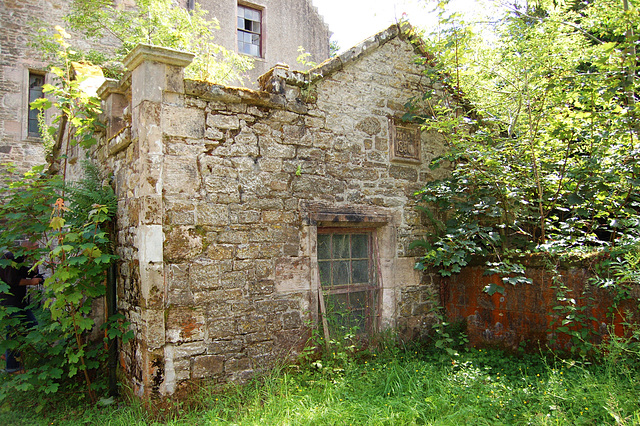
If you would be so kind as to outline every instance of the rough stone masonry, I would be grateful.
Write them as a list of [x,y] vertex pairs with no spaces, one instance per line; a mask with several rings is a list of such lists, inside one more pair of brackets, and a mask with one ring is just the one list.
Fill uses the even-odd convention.
[[[444,150],[442,138],[402,120],[408,100],[434,88],[440,97],[447,93],[440,83],[428,80],[414,57],[426,54],[408,27],[393,26],[348,51],[304,73],[277,66],[261,77],[259,91],[221,86],[183,79],[183,70],[193,55],[163,48],[140,45],[125,59],[129,73],[120,81],[107,81],[98,92],[104,101],[106,132],[93,156],[105,173],[112,175],[118,200],[119,307],[135,329],[136,337],[122,348],[121,363],[137,394],[172,394],[182,382],[205,377],[220,381],[244,379],[273,366],[278,360],[295,355],[309,338],[309,329],[320,320],[318,236],[362,234],[368,239],[370,278],[375,276],[373,306],[361,306],[373,331],[393,328],[408,339],[423,332],[435,294],[434,277],[414,271],[415,255],[409,243],[428,232],[415,208],[415,193],[426,180],[437,178],[427,164]],[[334,297],[347,297],[338,291]]]

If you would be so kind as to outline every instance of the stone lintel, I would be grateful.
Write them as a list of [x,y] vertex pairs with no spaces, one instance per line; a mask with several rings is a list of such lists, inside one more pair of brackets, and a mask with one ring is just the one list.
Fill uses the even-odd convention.
[[332,206],[308,205],[303,207],[302,210],[307,212],[305,218],[308,223],[313,225],[320,224],[323,226],[344,226],[365,225],[371,227],[380,227],[385,226],[393,222],[393,216],[387,211],[382,211],[377,208],[373,208],[366,206],[346,206],[342,207]]
[[388,216],[382,215],[361,213],[357,212],[341,211],[322,211],[318,212],[314,212],[309,215],[312,220],[318,223],[321,223],[325,225],[332,224],[336,225],[341,224],[349,226],[356,224],[368,224],[372,226],[381,226],[387,224],[389,220]]
[[126,68],[131,71],[138,67],[143,61],[151,61],[185,68],[190,64],[195,56],[193,53],[178,50],[170,48],[145,44],[139,44],[124,58],[123,62]]

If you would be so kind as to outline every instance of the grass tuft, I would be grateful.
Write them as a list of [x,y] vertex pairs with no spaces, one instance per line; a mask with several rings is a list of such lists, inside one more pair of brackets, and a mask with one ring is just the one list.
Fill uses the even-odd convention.
[[627,425],[640,424],[640,373],[636,364],[606,357],[599,363],[583,363],[560,359],[551,355],[510,355],[497,350],[469,349],[454,358],[443,358],[440,353],[404,348],[388,348],[347,357],[337,354],[296,366],[285,367],[243,385],[227,385],[222,391],[212,385],[202,384],[185,405],[175,404],[165,417],[152,414],[139,402],[119,402],[103,407],[77,406],[73,402],[57,396],[36,412],[34,408],[39,402],[15,398],[6,400],[0,408],[0,424],[53,425],[57,424],[136,425],[166,424],[171,425],[437,425],[461,424],[476,425],[516,424],[539,425],[564,424],[579,425],[608,424]]

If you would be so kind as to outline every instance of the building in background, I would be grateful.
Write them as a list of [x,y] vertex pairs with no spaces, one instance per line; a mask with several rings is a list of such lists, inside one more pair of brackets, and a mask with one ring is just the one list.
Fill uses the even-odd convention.
[[[42,95],[42,85],[51,82],[51,76],[46,73],[47,63],[42,61],[41,54],[29,44],[38,29],[64,24],[64,17],[70,11],[71,0],[3,0],[0,10],[0,164],[13,163],[23,172],[33,166],[44,163],[44,148],[38,132],[37,114],[29,110],[29,103]],[[216,43],[226,48],[255,58],[255,68],[249,72],[244,82],[249,87],[256,87],[255,80],[278,62],[287,63],[293,70],[302,67],[296,61],[299,45],[311,54],[310,60],[320,62],[329,57],[329,29],[310,0],[260,0],[255,3],[235,0],[201,0],[201,8],[210,12],[208,16],[217,18],[221,28],[216,34]],[[92,46],[81,40],[73,40],[81,48],[94,48],[107,51],[116,47],[114,43],[107,41],[97,46]],[[195,7],[195,0],[175,0],[180,6],[190,9]],[[133,0],[114,0],[131,4]]]
[[[249,74],[249,87],[257,88],[256,81],[258,77],[266,72],[277,63],[285,63],[292,69],[301,69],[302,65],[297,63],[298,47],[302,46],[311,55],[309,60],[320,63],[329,57],[329,40],[331,33],[311,0],[259,0],[252,2],[233,0],[199,0],[202,9],[210,11],[209,17],[215,17],[219,21],[220,29],[215,35],[215,42],[225,47],[255,58],[254,68]],[[187,8],[192,7],[194,0],[182,0]]]

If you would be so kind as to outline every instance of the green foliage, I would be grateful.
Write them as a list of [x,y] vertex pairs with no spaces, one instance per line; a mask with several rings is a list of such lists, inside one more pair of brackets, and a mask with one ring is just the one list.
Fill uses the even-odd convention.
[[[638,78],[635,73],[635,57],[629,54],[638,38],[623,29],[637,27],[640,20],[637,10],[624,11],[620,4],[611,2],[586,3],[577,11],[558,3],[543,3],[537,8],[516,10],[506,15],[493,30],[495,38],[449,15],[443,21],[443,30],[429,39],[430,51],[438,54],[438,61],[430,64],[427,75],[433,80],[462,91],[469,104],[463,105],[454,97],[436,98],[437,85],[411,104],[412,111],[406,118],[422,123],[425,129],[438,132],[446,143],[447,153],[433,161],[432,168],[445,167],[451,171],[446,177],[426,184],[420,193],[422,210],[435,231],[433,238],[416,244],[426,248],[426,254],[417,267],[436,266],[444,276],[460,271],[474,255],[488,258],[488,273],[498,273],[506,284],[527,283],[520,260],[525,253],[543,253],[552,257],[564,257],[596,252],[621,258],[638,244],[640,218],[638,117],[636,103]],[[487,292],[503,291],[502,286],[492,286]],[[627,269],[626,275],[638,277]]]
[[[106,350],[102,343],[88,341],[88,335],[95,326],[91,313],[92,302],[105,294],[105,270],[116,257],[109,252],[108,235],[101,227],[114,215],[105,205],[113,204],[113,196],[103,190],[105,204],[94,204],[86,214],[71,214],[71,210],[59,196],[62,179],[45,175],[39,167],[18,180],[7,178],[0,191],[3,202],[0,206],[0,215],[3,219],[3,231],[0,235],[0,251],[12,251],[17,258],[24,256],[24,265],[36,266],[47,276],[41,291],[31,291],[31,309],[36,313],[39,325],[32,329],[25,329],[18,319],[9,315],[14,308],[4,307],[0,311],[0,328],[13,330],[11,339],[0,342],[0,351],[10,348],[20,352],[25,371],[4,381],[0,389],[0,401],[16,390],[48,394],[74,387],[79,374],[86,384],[85,390],[92,400],[99,385],[94,381],[104,367]],[[38,250],[27,250],[18,245],[20,239],[38,243]],[[69,205],[76,207],[81,205],[71,199]]]
[[336,40],[332,40],[330,41],[329,50],[329,57],[333,58],[333,57],[337,56],[341,48]]
[[73,75],[70,59],[70,55],[74,52],[67,40],[71,36],[62,28],[58,26],[53,37],[57,48],[58,65],[52,65],[48,68],[56,77],[56,84],[47,84],[43,85],[43,92],[48,96],[33,101],[30,105],[32,109],[36,109],[41,112],[53,108],[59,112],[49,127],[42,122],[40,132],[48,139],[57,141],[63,139],[59,137],[60,128],[64,129],[65,135],[64,139],[68,140],[70,145],[79,145],[85,149],[90,147],[97,142],[94,135],[94,131],[98,125],[97,117],[101,112],[100,99],[90,96],[83,90],[81,85],[86,77]]
[[[115,213],[115,198],[112,188],[103,185],[95,168],[87,163],[85,167],[85,178],[76,183],[65,183],[65,167],[60,175],[45,174],[44,167],[37,167],[18,179],[14,174],[5,176],[0,184],[0,217],[4,226],[0,238],[0,252],[12,251],[17,259],[24,257],[21,264],[3,262],[3,266],[37,266],[46,276],[41,290],[31,292],[31,308],[37,315],[39,326],[27,329],[14,315],[15,307],[0,308],[0,328],[10,330],[11,338],[0,342],[0,350],[10,349],[19,352],[25,370],[2,381],[0,388],[0,402],[16,391],[43,394],[77,390],[80,383],[84,383],[84,391],[94,403],[101,385],[100,378],[105,366],[106,348],[115,336],[127,340],[132,333],[125,333],[122,318],[111,318],[105,327],[106,335],[104,342],[89,340],[89,333],[100,336],[92,315],[92,303],[106,294],[105,272],[116,257],[111,251],[107,225]],[[54,101],[42,98],[32,103],[32,107],[43,110],[54,107],[60,113],[46,133],[52,135],[62,134],[67,146],[79,145],[86,149],[95,143],[96,117],[100,113],[98,100],[87,96],[81,89],[82,79],[73,78],[69,61],[72,50],[67,42],[68,34],[58,26],[55,41],[59,48],[58,55],[62,67],[51,66],[51,70],[57,77],[56,85],[48,85],[43,89]],[[28,240],[38,245],[37,249],[27,250],[19,245],[20,240]],[[9,287],[3,284],[1,291],[8,291]]]
[[[202,384],[192,396],[183,400],[170,410],[159,408],[150,413],[139,402],[106,406],[79,406],[73,403],[57,400],[36,416],[28,405],[33,399],[13,400],[14,408],[28,413],[31,424],[48,424],[61,421],[70,424],[83,423],[119,425],[144,424],[154,425],[217,424],[225,425],[298,424],[328,425],[347,424],[362,425],[471,424],[529,424],[540,425],[563,424],[638,424],[640,417],[637,401],[640,384],[637,368],[628,366],[612,357],[599,365],[587,365],[534,354],[514,355],[492,350],[472,349],[453,360],[442,360],[411,348],[382,348],[350,362],[341,373],[328,375],[311,365],[303,365],[295,372],[286,367],[242,385],[230,385],[222,389],[214,383]],[[11,424],[12,412],[0,412],[0,422]]]
[[441,307],[435,307],[432,311],[433,316],[436,318],[436,322],[432,325],[433,333],[433,343],[435,348],[439,351],[443,353],[448,357],[460,357],[459,351],[468,349],[466,347],[469,342],[466,333],[466,321],[460,321],[452,324],[446,321],[443,315],[440,313]]
[[310,60],[311,56],[312,56],[311,53],[307,52],[303,46],[299,46],[297,50],[298,51],[298,55],[296,59],[296,63],[297,62],[301,65],[307,68],[311,68],[316,67],[317,63]]
[[70,28],[96,40],[106,37],[115,38],[120,44],[115,59],[119,61],[137,45],[143,43],[189,51],[196,54],[194,61],[185,70],[185,75],[190,78],[222,84],[242,80],[243,73],[253,68],[253,59],[236,53],[214,43],[214,31],[220,28],[217,19],[207,19],[207,11],[201,9],[197,2],[194,10],[188,11],[171,0],[136,0],[134,6],[127,7],[109,0],[73,0],[71,13],[67,18]]

